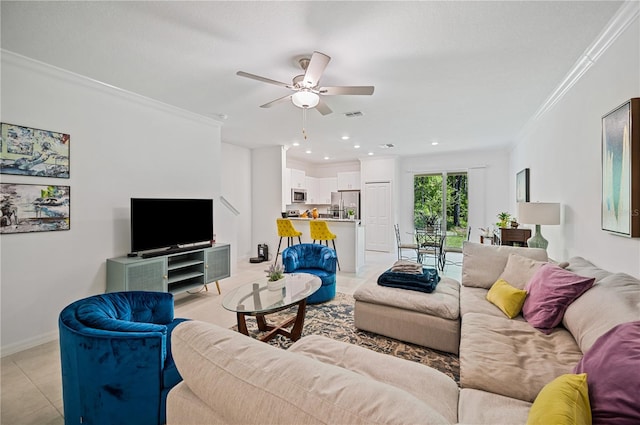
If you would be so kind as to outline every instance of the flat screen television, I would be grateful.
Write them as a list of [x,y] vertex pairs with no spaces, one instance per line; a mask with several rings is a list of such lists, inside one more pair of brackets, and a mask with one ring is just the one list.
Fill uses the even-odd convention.
[[171,199],[149,198],[131,198],[131,246],[132,252],[136,252],[176,248],[183,245],[205,242],[210,243],[213,238],[213,199]]

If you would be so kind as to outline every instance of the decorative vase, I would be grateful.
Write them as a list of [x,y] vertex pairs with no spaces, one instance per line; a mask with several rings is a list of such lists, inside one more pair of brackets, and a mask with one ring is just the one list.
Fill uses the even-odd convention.
[[315,208],[313,208],[312,213],[312,215],[313,219],[317,219],[319,216],[318,210]]
[[268,290],[272,290],[272,291],[280,289],[284,287],[286,282],[286,276],[276,281],[270,281],[270,279],[267,283],[267,286]]

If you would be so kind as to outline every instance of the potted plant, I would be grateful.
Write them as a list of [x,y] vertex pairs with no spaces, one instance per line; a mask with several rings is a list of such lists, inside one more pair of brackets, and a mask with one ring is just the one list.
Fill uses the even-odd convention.
[[285,278],[283,266],[279,264],[271,264],[267,270],[266,269],[268,279],[267,284],[269,290],[275,290],[279,289],[283,287],[285,283]]
[[510,214],[506,212],[502,212],[497,215],[498,220],[500,221],[495,224],[501,228],[506,228],[508,223],[510,219]]
[[347,214],[349,219],[353,220],[355,217],[355,209],[351,208],[347,209]]

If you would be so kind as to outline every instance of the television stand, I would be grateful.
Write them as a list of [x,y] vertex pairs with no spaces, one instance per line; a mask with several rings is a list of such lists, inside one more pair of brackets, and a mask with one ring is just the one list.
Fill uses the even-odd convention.
[[214,244],[210,246],[204,245],[177,248],[181,251],[166,251],[153,252],[151,257],[118,257],[107,260],[107,292],[126,291],[149,291],[179,293],[201,288],[207,289],[207,284],[215,282],[219,293],[220,289],[218,280],[230,276],[230,244]]

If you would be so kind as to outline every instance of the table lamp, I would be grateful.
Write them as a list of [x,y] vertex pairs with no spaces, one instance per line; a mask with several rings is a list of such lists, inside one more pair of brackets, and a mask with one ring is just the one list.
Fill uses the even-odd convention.
[[541,235],[541,225],[556,225],[560,224],[560,203],[525,202],[520,202],[518,205],[518,217],[520,222],[526,224],[535,224],[535,235],[528,239],[527,243],[528,247],[546,249],[548,245],[548,241]]

